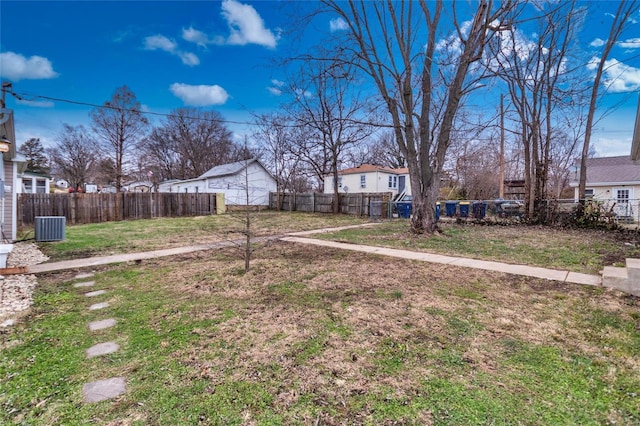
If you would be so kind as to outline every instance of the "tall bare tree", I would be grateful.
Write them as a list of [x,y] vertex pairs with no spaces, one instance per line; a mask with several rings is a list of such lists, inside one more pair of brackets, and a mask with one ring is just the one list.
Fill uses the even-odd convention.
[[182,179],[194,178],[204,173],[212,167],[246,158],[243,149],[235,144],[221,114],[215,111],[209,111],[193,108],[180,108],[172,111],[164,123],[153,129],[149,136],[145,138],[141,145],[149,163],[149,168],[154,170],[158,178],[169,179],[177,178]]
[[48,152],[51,158],[52,164],[61,177],[68,181],[71,187],[76,188],[87,182],[90,178],[90,170],[94,168],[97,162],[96,149],[96,142],[93,138],[82,125],[76,126],[75,127],[68,124],[63,124],[63,129],[59,132],[55,138],[56,145],[50,148]]
[[111,99],[102,106],[90,111],[93,129],[96,134],[105,157],[111,158],[115,165],[115,185],[117,192],[121,190],[129,157],[142,137],[148,122],[141,112],[141,105],[132,91],[126,85],[116,89]]
[[618,8],[613,18],[610,29],[609,36],[605,43],[601,54],[597,64],[596,71],[591,92],[583,143],[581,156],[580,167],[579,184],[578,191],[580,200],[584,200],[585,196],[586,182],[587,164],[590,148],[590,142],[599,92],[602,78],[606,63],[612,49],[625,29],[629,25],[631,15],[637,11],[639,2],[622,0],[618,3]]
[[276,179],[277,191],[277,199],[276,206],[278,210],[282,209],[282,205],[284,198],[284,193],[294,189],[294,184],[299,175],[300,156],[294,154],[293,147],[299,131],[285,115],[275,113],[271,114],[258,116],[256,118],[257,127],[254,133],[254,138],[263,146],[265,153],[265,162],[274,174]]
[[493,47],[493,55],[488,65],[506,83],[512,107],[516,111],[519,127],[519,136],[523,149],[526,211],[530,218],[535,219],[539,202],[547,197],[547,186],[551,161],[554,130],[558,121],[562,116],[562,108],[570,104],[563,101],[576,97],[567,67],[568,55],[575,42],[584,11],[577,7],[575,0],[565,2],[540,4],[534,27],[532,31],[536,33],[535,41],[527,37],[520,29],[513,27],[501,32]]
[[350,147],[363,141],[372,133],[373,129],[366,117],[366,102],[361,94],[353,70],[353,65],[345,63],[334,63],[328,64],[323,61],[308,61],[302,69],[299,80],[292,89],[294,101],[289,110],[296,126],[304,132],[304,136],[295,139],[299,144],[296,148],[297,155],[312,167],[321,182],[327,174],[333,175],[333,202],[332,209],[334,213],[339,213],[339,200],[338,171],[344,160],[344,155]]
[[[507,14],[516,4],[512,1],[505,1],[495,8],[493,1],[480,0],[464,26],[458,20],[459,12],[456,3],[451,3],[451,14],[443,14],[444,2],[440,0],[433,2],[425,1],[380,2],[323,0],[324,5],[343,20],[347,27],[336,58],[356,65],[371,78],[388,110],[397,143],[408,165],[413,197],[412,230],[417,233],[431,233],[437,230],[435,206],[452,129],[463,97],[476,87],[473,81],[479,76],[469,78],[471,66],[482,58],[486,45],[494,33],[496,21],[505,26]],[[456,53],[438,61],[442,46],[438,38],[443,18],[451,17],[455,35],[451,37],[449,46]]]

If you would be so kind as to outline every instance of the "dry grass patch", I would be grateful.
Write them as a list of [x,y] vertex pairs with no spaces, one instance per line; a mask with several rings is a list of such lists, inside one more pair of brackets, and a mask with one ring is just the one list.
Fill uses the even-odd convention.
[[103,419],[106,423],[136,417],[146,424],[376,424],[513,424],[600,424],[612,419],[623,425],[640,421],[636,403],[640,377],[636,364],[640,354],[638,299],[608,291],[503,274],[281,242],[256,251],[250,273],[241,274],[242,262],[231,249],[192,254],[106,269],[95,278],[101,285],[109,287],[122,305],[114,310],[123,344],[122,353],[105,363],[93,362],[90,375],[127,374],[130,390],[116,404],[82,408],[73,412],[76,419]]

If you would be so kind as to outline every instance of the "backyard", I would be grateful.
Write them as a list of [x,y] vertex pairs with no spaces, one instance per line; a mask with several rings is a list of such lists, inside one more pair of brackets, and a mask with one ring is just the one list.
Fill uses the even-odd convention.
[[[106,289],[107,312],[88,311],[82,292],[72,286],[76,271],[40,275],[33,306],[3,337],[0,359],[0,424],[210,425],[361,424],[469,425],[474,424],[619,424],[640,424],[640,300],[598,288],[276,241],[256,245],[250,271],[243,274],[244,261],[234,247],[95,269],[95,289]],[[625,234],[543,228],[444,224],[441,235],[427,238],[408,235],[405,220],[315,237],[596,273],[603,266],[624,261],[625,256],[638,256],[634,232]],[[42,244],[43,251],[57,260],[88,254],[104,254],[216,241],[236,236],[234,218],[216,216],[182,221],[159,220],[68,227],[66,242]],[[315,228],[366,223],[350,216],[267,213],[255,217],[256,234],[264,236]],[[82,385],[89,381],[116,376],[127,377],[127,393],[108,402],[82,404]],[[121,351],[86,360],[84,349],[106,339],[119,343]],[[117,318],[116,327],[89,333],[87,323],[106,316]]]

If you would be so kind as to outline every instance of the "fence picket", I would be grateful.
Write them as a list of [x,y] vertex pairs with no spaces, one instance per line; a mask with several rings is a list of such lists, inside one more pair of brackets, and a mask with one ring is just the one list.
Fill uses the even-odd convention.
[[91,194],[74,193],[70,194],[19,194],[18,203],[18,226],[26,226],[34,224],[36,216],[65,216],[68,224],[82,224],[121,220],[146,219],[157,217],[169,217],[192,216],[216,214],[216,194],[200,193],[128,193],[106,194]]

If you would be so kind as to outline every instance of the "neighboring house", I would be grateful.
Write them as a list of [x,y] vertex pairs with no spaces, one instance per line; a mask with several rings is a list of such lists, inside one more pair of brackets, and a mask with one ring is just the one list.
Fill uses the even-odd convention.
[[47,194],[50,192],[51,178],[52,177],[46,174],[30,171],[25,171],[20,175],[21,184],[17,188],[20,193],[35,194]]
[[150,181],[135,181],[137,182],[132,182],[122,187],[122,191],[127,192],[152,192],[154,184]]
[[175,182],[169,185],[169,192],[196,193],[224,193],[226,206],[239,205],[267,206],[269,202],[269,192],[276,192],[276,178],[256,159],[250,159],[214,167],[197,178]]
[[55,187],[61,189],[68,189],[69,185],[68,181],[67,181],[64,179],[56,179],[55,183]]
[[[411,195],[409,174],[407,168],[393,169],[385,167],[368,164],[364,164],[357,167],[341,170],[338,172],[339,178],[338,185],[340,193],[367,193],[390,192],[395,196],[400,194]],[[333,193],[333,175],[327,175],[324,179],[324,193]]]
[[12,242],[16,240],[17,230],[17,193],[19,192],[20,182],[19,175],[23,173],[26,167],[26,159],[17,152],[14,126],[13,111],[4,107],[4,103],[0,101],[0,150],[3,160],[0,164],[0,230],[3,242]]
[[159,183],[157,189],[158,192],[171,192],[171,185],[180,181],[179,179],[171,179]]
[[[637,216],[640,196],[640,163],[633,161],[630,156],[617,156],[612,157],[588,158],[586,164],[587,168],[586,176],[585,197],[606,202],[613,207],[616,215],[626,217]],[[574,198],[576,202],[579,198],[578,189],[579,168],[575,174],[575,180],[569,184],[574,188]]]

